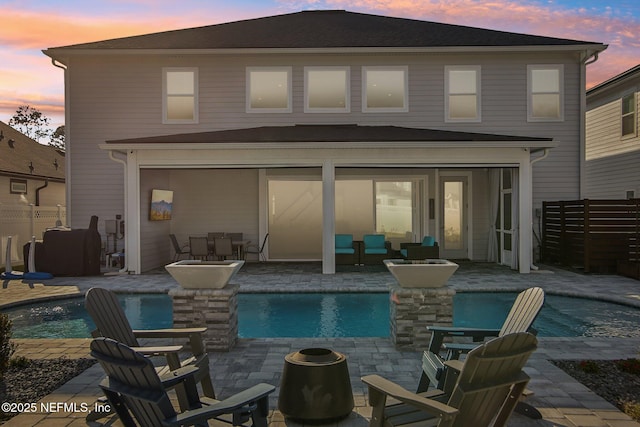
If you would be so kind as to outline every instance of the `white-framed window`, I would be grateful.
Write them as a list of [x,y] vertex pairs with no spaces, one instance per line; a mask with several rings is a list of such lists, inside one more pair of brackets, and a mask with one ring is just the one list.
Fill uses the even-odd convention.
[[562,65],[528,65],[528,121],[562,121],[564,118],[564,69]]
[[637,121],[636,106],[636,101],[635,92],[623,96],[621,100],[622,104],[621,109],[621,137],[630,136],[636,136],[636,125]]
[[169,124],[190,123],[198,123],[198,68],[163,68],[163,123]]
[[477,122],[481,121],[481,66],[445,66],[445,122]]
[[305,113],[337,113],[350,111],[350,68],[345,66],[332,66],[322,67],[312,66],[304,68],[305,87],[304,88],[304,109]]
[[408,105],[408,66],[368,66],[363,68],[362,75],[363,86],[362,97],[363,112],[406,112],[409,110]]
[[290,113],[292,109],[292,67],[248,67],[246,73],[246,111],[249,113]]

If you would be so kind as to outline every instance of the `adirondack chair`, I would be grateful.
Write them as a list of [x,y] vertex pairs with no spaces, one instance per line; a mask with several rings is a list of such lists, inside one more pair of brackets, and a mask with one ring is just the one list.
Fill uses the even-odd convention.
[[[532,332],[531,327],[544,303],[544,292],[539,286],[522,291],[517,297],[501,329],[487,329],[454,327],[432,326],[427,327],[432,333],[429,346],[423,355],[423,370],[417,392],[427,391],[430,383],[435,385],[438,389],[443,390],[445,377],[444,373],[445,367],[444,361],[458,359],[462,353],[467,353],[488,337],[494,337],[516,332]],[[444,343],[445,338],[455,338],[457,337],[470,337],[474,343]]]
[[[132,347],[137,351],[148,356],[162,356],[166,358],[167,365],[158,367],[158,373],[162,376],[169,372],[185,366],[193,365],[199,368],[195,378],[201,383],[203,395],[215,399],[215,392],[209,373],[209,358],[203,343],[202,336],[206,328],[161,329],[153,330],[133,330],[115,294],[107,289],[94,287],[88,290],[85,296],[85,307],[96,325],[97,330],[93,332],[94,337],[108,337]],[[157,346],[150,347],[140,345],[138,338],[177,339],[189,339],[192,355],[181,361],[178,354],[183,350],[183,345]],[[178,389],[178,395],[181,406],[184,410],[186,403],[186,398],[183,392]]]
[[[438,391],[421,395],[413,393],[392,382],[377,375],[363,376],[362,381],[368,385],[370,404],[373,408],[370,427],[410,425],[449,427],[482,427],[487,426],[500,427],[505,425],[528,382],[529,378],[522,370],[531,353],[537,348],[537,338],[529,333],[523,332],[501,336],[478,346],[469,353],[464,361],[452,360],[444,363],[455,365],[461,371],[450,394]],[[387,397],[391,397],[400,402],[387,405]]]
[[[98,360],[107,375],[100,386],[125,427],[140,425],[144,427],[173,426],[185,426],[189,425],[208,426],[207,419],[220,419],[235,425],[241,425],[251,419],[253,427],[266,427],[269,408],[268,396],[276,389],[272,385],[261,383],[221,401],[198,396],[194,374],[200,369],[192,365],[170,372],[161,379],[149,358],[126,345],[109,338],[100,337],[93,340],[90,346],[92,356]],[[183,384],[188,396],[189,408],[177,414],[167,393],[167,388],[178,383]]]

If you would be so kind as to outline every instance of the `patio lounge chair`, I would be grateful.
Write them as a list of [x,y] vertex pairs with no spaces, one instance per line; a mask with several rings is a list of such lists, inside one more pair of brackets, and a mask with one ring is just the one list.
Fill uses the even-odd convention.
[[[456,366],[460,373],[450,393],[437,392],[423,395],[414,394],[396,384],[377,375],[367,376],[361,379],[369,386],[369,401],[373,409],[370,423],[370,427],[396,426],[409,424],[413,425],[447,427],[466,427],[505,426],[530,378],[522,370],[531,353],[537,348],[537,340],[535,336],[526,332],[504,335],[479,346],[470,352],[464,362],[457,360],[445,362]],[[387,406],[387,397],[391,397],[400,402]]]
[[[92,356],[98,360],[107,375],[100,386],[122,422],[126,427],[139,425],[144,427],[206,425],[208,419],[218,419],[227,416],[225,421],[235,425],[241,425],[251,419],[254,427],[266,427],[269,408],[268,396],[276,389],[272,385],[261,383],[221,401],[198,396],[194,375],[199,369],[194,366],[188,366],[171,372],[169,376],[160,377],[147,357],[124,344],[109,338],[100,337],[93,340],[90,346]],[[189,403],[188,409],[177,414],[167,394],[167,388],[177,384],[183,384]]]
[[[474,348],[487,337],[502,336],[511,333],[532,331],[531,327],[544,303],[544,291],[538,287],[534,287],[519,293],[506,318],[501,329],[486,329],[453,327],[431,326],[427,328],[432,332],[429,348],[423,353],[423,370],[417,392],[423,392],[427,390],[430,383],[434,384],[439,389],[444,389],[445,371],[446,367],[444,361],[458,359],[460,355],[469,351]],[[444,338],[467,337],[472,339],[476,343],[444,343]],[[440,353],[444,352],[444,356]]]
[[[195,378],[200,381],[204,395],[210,398],[215,398],[215,393],[209,374],[209,358],[204,346],[202,335],[207,328],[193,328],[146,330],[132,330],[129,322],[114,293],[105,289],[95,287],[88,290],[85,297],[85,306],[97,327],[94,336],[108,337],[132,347],[137,351],[148,356],[162,356],[166,358],[168,365],[158,367],[158,374],[162,376],[181,367],[193,365],[199,368]],[[178,353],[183,350],[181,345],[144,347],[138,342],[138,338],[178,339],[188,339],[192,355],[181,361]],[[186,404],[184,394],[179,392],[180,405]]]
[[385,240],[385,235],[381,234],[365,234],[363,237],[363,242],[361,246],[360,261],[362,264],[369,265],[382,263],[384,259],[392,258],[393,256],[390,242]]
[[425,236],[421,243],[401,243],[401,248],[400,252],[403,257],[410,260],[437,259],[439,258],[439,249],[438,242],[431,236]]
[[358,242],[353,242],[353,234],[335,234],[335,263],[338,265],[356,265],[360,263],[359,258],[359,246]]

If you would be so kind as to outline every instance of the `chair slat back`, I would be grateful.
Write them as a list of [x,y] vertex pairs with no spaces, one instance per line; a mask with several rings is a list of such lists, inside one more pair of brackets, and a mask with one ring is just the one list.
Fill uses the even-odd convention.
[[535,320],[544,303],[544,291],[538,287],[533,287],[521,292],[517,297],[503,325],[499,334],[501,336],[511,333],[528,331]]
[[105,389],[110,399],[121,400],[142,427],[155,427],[161,425],[163,420],[175,416],[176,413],[151,361],[147,358],[125,345],[109,338],[96,338],[90,345],[92,356],[98,360],[107,375],[107,380],[100,386]]
[[93,320],[99,333],[104,337],[108,337],[132,347],[137,347],[139,344],[132,331],[131,326],[115,294],[109,290],[94,287],[88,290],[85,296],[85,308]]
[[190,243],[190,247],[191,255],[195,257],[205,257],[209,256],[208,241],[206,237],[190,237],[189,239]]
[[[461,373],[447,404],[460,410],[455,420],[454,426],[468,426],[481,427],[490,425],[497,413],[506,421],[529,378],[523,373],[523,368],[529,357],[537,347],[537,340],[534,335],[524,332],[520,332],[496,338],[474,349],[467,355]],[[509,395],[512,401],[505,405],[505,401]]]
[[214,238],[215,256],[230,256],[234,254],[232,243],[232,238],[226,237]]

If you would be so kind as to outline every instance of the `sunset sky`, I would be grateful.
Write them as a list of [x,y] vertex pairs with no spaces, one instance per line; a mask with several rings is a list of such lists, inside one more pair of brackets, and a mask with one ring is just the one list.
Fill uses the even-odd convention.
[[640,0],[549,0],[545,1],[469,0],[188,0],[0,0],[0,121],[7,123],[21,104],[37,108],[50,118],[53,127],[64,124],[64,94],[63,71],[55,67],[41,51],[47,48],[106,39],[221,23],[313,9],[344,9],[350,11],[407,18],[604,43],[610,45],[596,63],[587,67],[588,86],[602,82],[640,63]]

